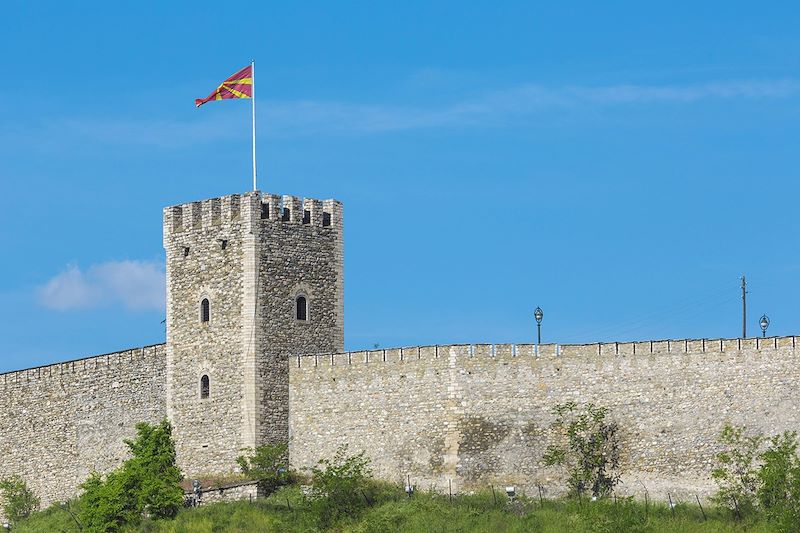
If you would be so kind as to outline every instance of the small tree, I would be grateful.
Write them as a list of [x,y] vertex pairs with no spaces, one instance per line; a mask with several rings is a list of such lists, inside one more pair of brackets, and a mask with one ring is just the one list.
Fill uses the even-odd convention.
[[33,512],[38,509],[40,502],[39,498],[28,487],[24,480],[18,474],[10,477],[0,480],[0,488],[3,513],[9,521],[13,524],[28,517]]
[[736,508],[741,512],[749,512],[755,508],[759,483],[758,471],[755,465],[759,450],[764,440],[762,435],[747,436],[746,428],[726,424],[717,440],[723,445],[723,450],[716,455],[717,466],[712,472],[712,478],[716,481],[720,488],[713,499],[719,504],[732,509]]
[[136,424],[137,439],[124,441],[131,453],[131,457],[119,468],[104,477],[94,472],[81,487],[84,491],[81,497],[81,521],[89,531],[117,531],[124,525],[137,523],[143,516],[162,518],[175,516],[183,501],[183,491],[180,486],[181,475],[175,463],[175,450],[171,435],[171,425],[165,420],[155,426],[146,423]]
[[171,424],[165,419],[160,424],[155,426],[145,423],[136,424],[137,439],[124,441],[131,451],[132,457],[123,464],[123,472],[129,477],[128,486],[132,487],[136,498],[137,507],[145,515],[156,518],[167,518],[175,515],[183,503],[183,491],[180,485],[182,476],[176,464],[176,454],[173,440]]
[[124,525],[136,523],[140,517],[131,487],[126,487],[127,478],[118,470],[110,473],[104,477],[97,473],[93,473],[81,486],[84,491],[80,498],[79,511],[80,521],[88,531],[102,533],[119,531]]
[[254,449],[245,449],[247,455],[241,455],[237,458],[237,462],[241,469],[243,474],[259,481],[259,485],[267,493],[271,493],[279,487],[291,483],[292,477],[288,467],[288,445],[282,442],[281,444],[263,445]]
[[568,484],[572,492],[580,494],[588,490],[593,496],[600,497],[609,494],[619,481],[620,447],[617,423],[606,421],[608,409],[589,403],[580,410],[575,402],[568,402],[556,406],[552,411],[557,417],[550,427],[561,437],[562,443],[550,445],[543,458],[547,466],[560,465],[566,468],[568,475]]
[[340,517],[353,515],[366,504],[364,495],[371,477],[370,461],[363,451],[356,455],[347,455],[347,445],[341,445],[336,451],[332,459],[323,459],[319,461],[317,466],[311,467],[312,479],[312,503],[318,513],[323,527],[330,525],[333,521]]
[[789,531],[791,527],[800,524],[800,459],[797,455],[798,445],[796,432],[788,432],[772,437],[768,447],[759,457],[762,463],[757,473],[759,485],[757,491],[757,497],[759,504],[771,520],[778,523],[784,530]]

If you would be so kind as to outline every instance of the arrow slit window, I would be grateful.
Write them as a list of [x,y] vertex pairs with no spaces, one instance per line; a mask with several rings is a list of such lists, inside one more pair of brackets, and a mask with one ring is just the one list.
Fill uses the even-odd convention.
[[300,321],[308,321],[308,304],[306,296],[302,295],[298,295],[296,298],[296,319]]
[[210,304],[208,299],[204,298],[201,303],[201,322],[205,323],[209,322],[210,318]]

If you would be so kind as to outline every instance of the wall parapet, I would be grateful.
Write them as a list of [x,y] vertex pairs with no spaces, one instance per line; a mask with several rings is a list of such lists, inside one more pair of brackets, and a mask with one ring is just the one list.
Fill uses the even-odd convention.
[[0,373],[0,387],[11,386],[39,381],[45,379],[84,372],[92,372],[136,362],[147,357],[165,357],[166,343],[155,344],[80,358],[44,365]]
[[322,200],[254,191],[247,193],[230,195],[166,207],[163,211],[164,232],[177,233],[237,222],[243,217],[246,203],[255,202],[254,208],[258,209],[256,219],[298,225],[306,225],[322,227],[335,227],[341,225],[341,202],[333,199]]
[[765,352],[783,349],[796,350],[798,337],[793,336],[723,339],[687,339],[577,344],[491,344],[458,344],[415,346],[330,353],[293,355],[290,359],[292,367],[304,369],[325,366],[333,366],[390,362],[400,362],[417,359],[435,359],[448,356],[450,350],[454,348],[460,355],[472,357],[510,358],[517,357],[551,358],[603,356],[637,356],[693,354],[718,354],[736,352]]

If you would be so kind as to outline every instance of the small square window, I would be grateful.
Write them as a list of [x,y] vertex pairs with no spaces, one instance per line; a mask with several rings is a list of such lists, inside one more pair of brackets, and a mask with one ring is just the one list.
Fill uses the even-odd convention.
[[188,257],[190,250],[190,248],[188,247],[184,247],[183,250],[183,255],[184,257]]
[[226,239],[221,239],[223,240],[220,240],[221,249],[224,250],[227,248],[228,242]]

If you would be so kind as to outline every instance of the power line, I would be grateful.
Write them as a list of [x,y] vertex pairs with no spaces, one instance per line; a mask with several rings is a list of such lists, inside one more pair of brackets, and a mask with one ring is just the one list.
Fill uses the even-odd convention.
[[608,323],[583,334],[589,337],[599,338],[611,333],[618,335],[627,332],[638,330],[658,319],[678,314],[685,316],[694,316],[717,308],[739,297],[731,292],[732,287],[728,286],[711,291],[700,297],[697,297],[632,317],[627,320],[612,323]]

